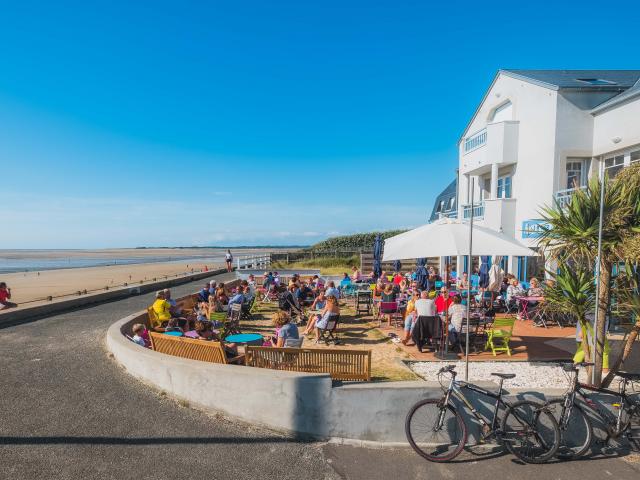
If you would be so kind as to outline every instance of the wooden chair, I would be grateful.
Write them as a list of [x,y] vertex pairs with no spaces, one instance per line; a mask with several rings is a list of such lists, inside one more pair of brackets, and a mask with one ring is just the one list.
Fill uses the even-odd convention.
[[241,333],[240,326],[240,321],[242,314],[242,304],[234,303],[229,308],[228,317],[225,323],[225,329],[228,334],[237,334]]
[[240,355],[232,358],[228,358],[221,342],[210,341],[195,339],[184,337],[177,337],[155,332],[150,332],[152,349],[161,353],[188,359],[223,364],[243,362],[245,355]]
[[510,317],[508,318],[496,318],[493,323],[492,327],[487,332],[487,341],[485,345],[485,350],[491,348],[492,353],[495,357],[497,352],[506,351],[509,356],[511,356],[511,351],[509,345],[510,340],[512,335],[515,322],[515,318]]
[[327,373],[335,380],[358,380],[371,381],[371,350],[363,350],[321,349],[267,347],[247,346],[245,361],[245,365],[261,368],[267,368],[281,370],[314,373]]
[[382,318],[383,315],[391,315],[391,320],[394,324],[397,329],[399,319],[402,323],[402,316],[400,311],[398,302],[380,302],[379,306],[379,310],[378,317],[379,326],[381,326]]

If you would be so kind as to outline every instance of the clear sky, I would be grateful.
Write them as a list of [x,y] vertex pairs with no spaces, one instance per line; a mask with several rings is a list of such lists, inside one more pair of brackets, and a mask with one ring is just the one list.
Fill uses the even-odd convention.
[[308,244],[333,234],[415,226],[425,223],[435,197],[455,176],[457,140],[498,68],[595,68],[636,69],[640,67],[639,2],[622,0],[609,7],[601,2],[539,2],[316,1],[101,1],[11,2],[0,0],[0,219],[0,248],[84,248],[171,245]]

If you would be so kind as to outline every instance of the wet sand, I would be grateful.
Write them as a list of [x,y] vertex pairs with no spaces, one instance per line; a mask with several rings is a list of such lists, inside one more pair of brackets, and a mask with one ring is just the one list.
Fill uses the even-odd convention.
[[[140,281],[151,282],[155,278],[163,281],[165,276],[172,277],[189,273],[196,273],[205,269],[211,270],[224,267],[223,255],[225,250],[219,249],[114,249],[112,250],[96,250],[65,252],[56,252],[55,255],[103,256],[107,259],[112,258],[138,257],[143,255],[152,257],[165,256],[172,261],[160,262],[48,270],[0,274],[0,281],[5,281],[12,291],[11,301],[19,304],[40,300],[46,300],[50,296],[76,295],[78,291],[104,291],[105,287],[114,288],[125,284],[140,284]],[[269,252],[277,249],[238,249],[232,251],[234,257]],[[51,252],[43,251],[20,251],[16,254],[38,257],[39,256],[51,258]],[[175,261],[176,256],[208,255],[204,258]],[[28,303],[24,306],[32,305]]]

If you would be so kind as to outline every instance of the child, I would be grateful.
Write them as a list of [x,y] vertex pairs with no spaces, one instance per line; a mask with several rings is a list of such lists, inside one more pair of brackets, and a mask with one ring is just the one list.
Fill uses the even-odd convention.
[[148,332],[146,332],[146,327],[142,324],[138,323],[133,325],[132,330],[134,334],[132,338],[133,341],[143,347],[148,347],[147,341],[144,339],[145,335],[148,339]]

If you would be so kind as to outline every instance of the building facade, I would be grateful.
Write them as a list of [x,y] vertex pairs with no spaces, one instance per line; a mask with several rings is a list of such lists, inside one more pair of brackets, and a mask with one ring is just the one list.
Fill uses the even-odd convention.
[[[612,176],[631,163],[640,161],[640,70],[499,70],[460,138],[457,195],[457,216],[468,221],[472,215],[476,223],[504,233],[531,247],[537,244],[536,226],[540,224],[540,209],[557,201],[564,205],[576,189],[584,188],[589,178],[605,170]],[[540,259],[507,258],[504,263],[508,270],[523,279],[543,271]],[[458,259],[458,272],[466,268],[462,260]]]

